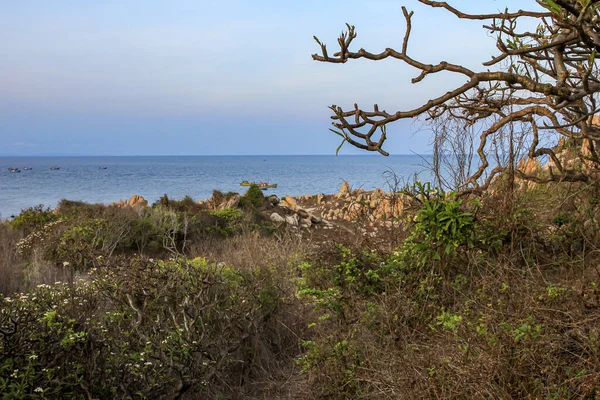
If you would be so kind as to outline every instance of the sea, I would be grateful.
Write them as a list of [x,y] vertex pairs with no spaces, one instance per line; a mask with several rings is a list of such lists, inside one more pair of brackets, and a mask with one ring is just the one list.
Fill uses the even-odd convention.
[[[386,157],[375,155],[351,155],[271,156],[150,156],[78,157],[0,157],[0,218],[11,218],[24,209],[39,205],[54,208],[60,200],[64,199],[106,204],[128,198],[135,194],[142,196],[151,203],[166,194],[171,198],[180,199],[187,195],[197,200],[210,198],[213,190],[243,192],[248,189],[239,185],[244,180],[278,184],[277,189],[268,189],[265,194],[285,195],[326,194],[336,193],[345,180],[354,189],[372,190],[379,187],[391,191],[398,180],[401,184],[411,179],[429,180],[432,176],[426,164],[431,160],[431,156],[411,155],[393,155]],[[19,173],[9,172],[10,167],[21,169]]]

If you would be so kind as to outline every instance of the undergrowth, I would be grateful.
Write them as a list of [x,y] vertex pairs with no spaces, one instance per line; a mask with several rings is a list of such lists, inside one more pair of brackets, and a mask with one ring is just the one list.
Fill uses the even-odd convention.
[[236,207],[209,210],[190,199],[172,200],[166,197],[146,209],[122,209],[63,201],[57,213],[36,206],[0,227],[2,271],[5,277],[0,315],[0,391],[10,398],[171,398],[282,398],[391,399],[468,398],[590,399],[600,397],[600,272],[598,264],[600,193],[595,186],[563,183],[509,191],[501,182],[483,196],[466,198],[418,183],[409,193],[421,206],[405,216],[397,248],[364,246],[377,241],[303,239],[293,230],[268,229],[258,210],[266,204],[260,190],[243,195],[214,193]]

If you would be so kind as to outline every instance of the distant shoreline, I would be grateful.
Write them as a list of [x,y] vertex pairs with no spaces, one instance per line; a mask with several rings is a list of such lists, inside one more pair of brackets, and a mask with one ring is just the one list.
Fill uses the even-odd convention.
[[[383,157],[379,154],[370,154],[341,154],[336,156],[335,154],[277,154],[237,155],[233,154],[217,155],[0,155],[0,158],[92,158],[141,157],[341,157]],[[406,154],[390,154],[389,157],[404,156],[416,156],[429,157],[433,154],[423,154],[410,153]]]

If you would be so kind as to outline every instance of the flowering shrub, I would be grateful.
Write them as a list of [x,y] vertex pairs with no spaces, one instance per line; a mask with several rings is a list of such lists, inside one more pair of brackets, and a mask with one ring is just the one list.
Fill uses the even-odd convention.
[[23,230],[28,233],[42,228],[48,224],[59,219],[60,218],[48,208],[44,209],[42,204],[24,210],[10,222],[10,226],[14,229],[19,230]]
[[34,248],[37,247],[45,249],[55,245],[54,240],[57,234],[60,230],[59,228],[64,224],[65,220],[63,219],[58,219],[43,226],[41,229],[34,231],[20,241],[15,245],[15,249],[18,255],[26,257],[31,254]]
[[135,394],[142,397],[161,397],[174,394],[193,393],[198,396],[213,396],[226,390],[229,375],[235,372],[251,373],[258,359],[256,352],[258,348],[276,346],[269,338],[268,332],[275,332],[274,327],[268,328],[270,315],[278,309],[279,295],[268,275],[262,274],[260,280],[252,273],[211,265],[202,259],[161,261],[138,259],[123,260],[113,263],[107,263],[92,271],[90,280],[69,285],[58,283],[53,286],[41,285],[30,293],[0,298],[0,392],[11,398],[123,398]]

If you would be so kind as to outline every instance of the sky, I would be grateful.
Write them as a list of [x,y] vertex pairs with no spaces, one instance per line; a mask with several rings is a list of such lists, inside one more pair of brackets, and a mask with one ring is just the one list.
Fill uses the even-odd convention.
[[[351,110],[354,103],[368,110],[375,103],[389,112],[412,109],[464,82],[464,78],[447,74],[431,76],[415,86],[409,81],[419,73],[397,60],[378,61],[352,60],[343,65],[314,62],[310,55],[320,51],[313,34],[326,43],[333,54],[338,36],[347,23],[355,25],[358,35],[353,48],[379,52],[388,47],[400,48],[405,28],[401,5],[415,12],[408,54],[420,61],[434,63],[444,60],[477,69],[495,53],[495,39],[487,35],[480,22],[460,20],[442,9],[432,9],[412,0],[306,0],[302,1],[270,0],[113,0],[91,1],[69,0],[18,0],[0,4],[0,156],[57,155],[171,155],[334,154],[340,139],[329,131],[331,124],[329,105],[336,104]],[[393,154],[430,153],[430,136],[419,121],[404,120],[389,126],[386,150]],[[457,0],[449,4],[468,12],[493,12],[504,9],[539,8],[534,0]],[[339,154],[364,154],[347,144]]]

